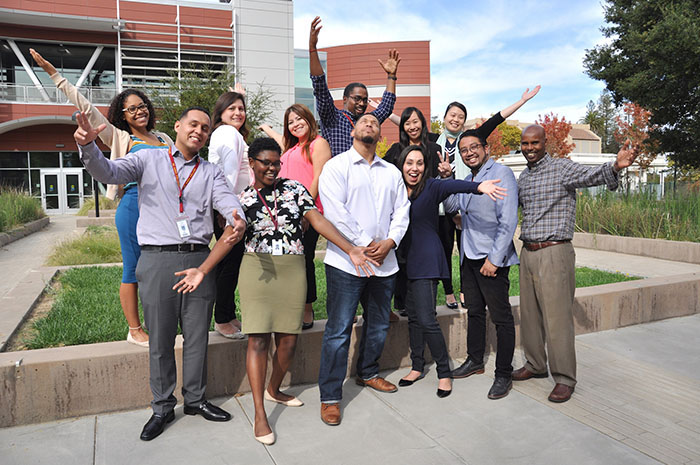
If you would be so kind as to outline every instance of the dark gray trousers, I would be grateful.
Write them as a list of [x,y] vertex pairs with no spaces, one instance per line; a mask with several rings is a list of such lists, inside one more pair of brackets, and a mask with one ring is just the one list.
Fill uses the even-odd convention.
[[208,251],[183,253],[174,252],[142,251],[136,270],[140,296],[144,311],[144,319],[149,331],[150,385],[153,394],[152,409],[154,414],[165,415],[175,407],[177,401],[173,394],[176,386],[176,366],[174,352],[174,345],[179,323],[182,330],[183,340],[183,382],[182,391],[185,405],[196,405],[205,398],[206,382],[206,361],[209,329],[215,293],[215,284],[212,274],[207,275],[195,292],[187,294],[179,294],[171,288],[181,279],[173,273],[189,268],[198,267],[207,257]]

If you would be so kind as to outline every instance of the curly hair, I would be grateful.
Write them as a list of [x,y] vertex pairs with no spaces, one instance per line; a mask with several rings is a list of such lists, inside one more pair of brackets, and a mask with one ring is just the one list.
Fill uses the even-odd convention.
[[147,131],[152,131],[155,127],[156,119],[155,110],[151,101],[142,91],[135,89],[126,89],[120,93],[111,101],[107,118],[110,123],[117,128],[132,133],[132,131],[125,119],[124,114],[124,103],[129,96],[134,95],[142,99],[142,100],[147,106],[149,114],[149,119],[146,128]]
[[279,155],[281,155],[281,148],[275,140],[271,138],[267,137],[258,137],[253,141],[249,147],[248,152],[248,158],[256,158],[259,153],[263,151],[271,151],[275,152]]

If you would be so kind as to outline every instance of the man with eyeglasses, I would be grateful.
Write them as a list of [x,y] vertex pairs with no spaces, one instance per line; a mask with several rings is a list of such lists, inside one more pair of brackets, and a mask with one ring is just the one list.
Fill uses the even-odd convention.
[[507,189],[507,197],[495,202],[485,196],[469,194],[455,194],[445,202],[447,212],[461,212],[462,228],[462,286],[468,311],[467,346],[468,359],[451,373],[452,378],[465,378],[474,374],[481,374],[485,371],[483,359],[485,350],[486,324],[486,306],[496,327],[497,345],[495,379],[488,393],[488,399],[499,399],[507,396],[512,386],[512,364],[515,342],[515,327],[509,299],[509,270],[511,266],[519,263],[513,242],[513,237],[518,221],[518,186],[512,170],[490,158],[486,140],[478,130],[467,130],[457,140],[457,147],[462,160],[472,172],[465,177],[466,181],[478,182],[500,179],[500,185]]
[[[316,101],[316,107],[320,120],[322,135],[329,143],[333,157],[350,149],[354,143],[351,133],[359,117],[364,114],[368,104],[368,93],[365,85],[358,82],[349,83],[345,88],[343,95],[343,109],[339,110],[335,107],[333,98],[328,88],[327,81],[318,55],[317,46],[318,38],[321,27],[321,20],[318,16],[312,21],[309,40],[310,71],[314,94]],[[400,60],[398,52],[394,49],[389,51],[387,60],[379,63],[387,74],[387,85],[378,108],[371,113],[382,123],[391,115],[396,99],[396,90],[397,70]]]

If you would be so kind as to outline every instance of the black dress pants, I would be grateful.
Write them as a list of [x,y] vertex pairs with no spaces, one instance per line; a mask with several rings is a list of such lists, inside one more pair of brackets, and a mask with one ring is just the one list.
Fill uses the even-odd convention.
[[510,377],[512,373],[512,364],[515,342],[515,334],[514,321],[509,300],[509,267],[499,267],[495,277],[488,277],[481,274],[480,270],[486,259],[472,260],[464,257],[462,269],[462,287],[468,311],[467,350],[469,358],[476,363],[482,363],[485,350],[486,324],[486,306],[496,328],[497,342],[496,368],[495,372],[496,376],[505,377]]
[[319,234],[310,224],[303,235],[302,241],[304,248],[305,262],[306,268],[307,286],[306,303],[314,303],[317,299],[316,280],[314,258],[315,260],[315,250],[319,238]]
[[[245,250],[244,239],[235,244],[229,253],[217,264],[215,272],[216,293],[215,302],[214,313],[215,323],[220,324],[228,323],[236,318],[235,291],[237,287],[240,267]],[[218,223],[219,213],[215,211],[213,216],[214,218],[214,233],[217,240],[222,236],[223,230]]]

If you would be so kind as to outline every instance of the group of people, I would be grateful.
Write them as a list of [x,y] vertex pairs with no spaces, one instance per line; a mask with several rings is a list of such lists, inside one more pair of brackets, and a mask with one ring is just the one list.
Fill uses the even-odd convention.
[[[175,124],[176,141],[155,130],[155,111],[147,95],[129,88],[115,97],[106,118],[33,49],[31,55],[80,111],[75,137],[84,166],[96,180],[109,184],[107,196],[122,192],[116,219],[125,267],[119,295],[129,327],[127,341],[149,347],[152,415],[141,432],[141,440],[154,440],[174,418],[176,371],[173,346],[179,325],[183,335],[183,412],[213,421],[229,421],[231,414],[205,400],[208,329],[214,312],[216,330],[225,337],[248,337],[246,365],[255,407],[254,438],[267,445],[276,441],[265,411],[265,400],[297,408],[304,403],[279,389],[293,359],[298,333],[314,324],[311,303],[317,299],[313,258],[319,234],[328,239],[325,264],[328,319],[323,336],[319,381],[322,422],[338,426],[352,329],[358,304],[364,309],[355,382],[385,393],[399,388],[379,375],[379,365],[394,305],[408,316],[412,368],[398,383],[406,388],[426,376],[424,350],[426,343],[436,363],[438,398],[450,396],[453,380],[484,372],[486,307],[497,330],[496,376],[487,397],[497,399],[507,395],[514,381],[548,376],[548,366],[556,384],[548,400],[561,403],[569,399],[576,383],[573,316],[574,274],[573,228],[577,188],[601,184],[616,189],[619,171],[634,162],[636,151],[625,143],[614,162],[592,169],[546,154],[544,128],[533,124],[523,131],[521,149],[529,165],[517,182],[511,170],[490,158],[486,138],[497,126],[539,92],[538,86],[473,130],[463,131],[467,110],[459,101],[447,105],[444,133],[431,134],[424,115],[415,106],[393,115],[400,57],[395,49],[379,64],[387,74],[387,86],[379,105],[369,101],[366,86],[353,82],[344,89],[342,110],[335,107],[317,52],[321,19],[314,18],[309,35],[310,71],[321,128],[307,107],[295,103],[285,111],[282,135],[262,125],[269,137],[256,138],[248,147],[245,96],[241,86],[218,97],[211,117],[207,108],[187,107]],[[442,281],[450,309],[458,306],[451,284],[451,258],[456,231],[461,265],[461,302],[468,309],[467,360],[452,371],[447,346],[435,315],[437,288]],[[513,372],[514,321],[508,298],[510,266],[520,263],[512,240],[522,207],[520,284],[521,292],[521,337],[527,363]],[[375,154],[385,119],[398,123],[400,138],[383,159]],[[273,333],[276,341],[270,380],[265,388],[268,354]],[[148,335],[139,322],[137,291],[141,298]],[[239,288],[241,320],[235,318],[234,289]],[[112,150],[109,161],[95,143],[97,137]],[[209,139],[209,161],[198,154]],[[212,234],[218,239],[210,251]]]

